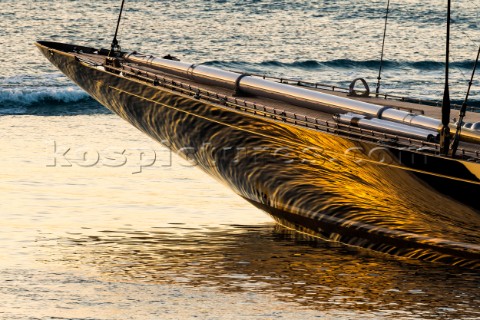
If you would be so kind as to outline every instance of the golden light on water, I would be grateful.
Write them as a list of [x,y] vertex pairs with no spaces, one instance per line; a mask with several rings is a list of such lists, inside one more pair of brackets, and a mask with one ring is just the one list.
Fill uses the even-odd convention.
[[[0,36],[5,38],[0,76],[0,131],[2,135],[0,166],[0,319],[55,318],[149,319],[232,318],[335,318],[471,319],[478,317],[479,277],[476,271],[392,256],[291,232],[240,197],[324,221],[374,234],[392,231],[391,236],[440,247],[477,250],[479,215],[430,190],[416,179],[417,171],[402,172],[387,153],[359,143],[245,118],[237,113],[217,114],[214,122],[227,128],[211,126],[179,112],[184,102],[162,94],[148,96],[149,100],[178,103],[174,109],[140,108],[147,123],[141,129],[157,138],[177,137],[176,150],[202,145],[189,155],[202,163],[202,167],[186,162],[103,108],[47,63],[31,44],[40,39],[108,48],[119,7],[115,1],[6,1],[0,7]],[[369,80],[376,77],[384,2],[257,2],[193,1],[184,2],[129,1],[120,32],[121,48],[159,55],[170,53],[184,60],[230,69],[287,76],[342,85],[359,76]],[[436,98],[442,88],[444,46],[437,46],[443,27],[444,10],[432,1],[396,3],[389,26],[384,87],[389,93]],[[476,44],[472,44],[479,34],[476,4],[464,0],[455,2],[453,42],[452,97],[461,102]],[[442,255],[432,256],[429,250],[413,249],[404,256],[440,260]],[[101,97],[108,90],[99,78],[93,93],[107,105],[113,96]],[[332,231],[329,239],[369,246],[363,239],[347,239]],[[186,111],[213,119],[199,103]],[[126,96],[144,94],[133,88],[117,87]],[[216,131],[211,141],[196,140],[208,130]],[[230,148],[223,162],[217,146]],[[395,254],[397,250],[382,243],[378,249]],[[126,120],[130,110],[120,110]],[[165,120],[172,120],[170,126],[161,126]],[[475,85],[472,97],[479,96]]]

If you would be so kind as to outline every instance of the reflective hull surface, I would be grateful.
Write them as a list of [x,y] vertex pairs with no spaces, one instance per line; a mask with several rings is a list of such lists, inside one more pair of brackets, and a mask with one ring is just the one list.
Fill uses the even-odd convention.
[[447,263],[476,269],[480,268],[480,176],[479,164],[425,155],[409,150],[400,150],[389,146],[355,140],[333,134],[300,127],[248,114],[115,74],[83,63],[70,54],[61,52],[62,46],[42,42],[38,47],[52,63],[99,102],[151,137],[192,161],[208,173],[227,185],[245,199],[273,216],[279,223],[297,230],[328,239],[396,255]]

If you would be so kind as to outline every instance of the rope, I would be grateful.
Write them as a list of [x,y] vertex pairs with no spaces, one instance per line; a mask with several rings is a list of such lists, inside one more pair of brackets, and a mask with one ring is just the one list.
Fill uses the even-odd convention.
[[480,45],[478,50],[477,55],[468,87],[465,99],[460,110],[459,120],[458,121],[454,138],[451,149],[452,149],[452,157],[455,156],[458,147],[461,129],[466,112],[467,104],[469,96],[477,66],[480,56]]
[[386,36],[388,19],[389,9],[390,0],[388,0],[387,5],[385,19],[385,23],[383,36],[382,45],[381,56],[380,60],[379,73],[377,79],[376,93],[376,97],[378,97],[380,88],[381,75],[383,64],[384,49]]
[[[463,30],[459,28],[455,29],[458,31],[464,36],[470,40],[472,46],[475,48],[478,46],[478,41],[473,40],[468,33]],[[454,68],[461,73],[464,79],[468,78],[467,77],[466,74],[462,71],[460,67]],[[462,39],[462,44],[461,46],[462,50],[465,50],[464,45],[465,47],[465,43],[463,40],[465,39]],[[457,62],[455,59],[455,58],[451,53],[450,57],[455,63]],[[456,24],[456,19],[452,19],[452,24]],[[463,84],[463,80],[461,83]]]
[[[454,67],[454,69],[460,73],[463,77],[463,79],[460,79],[456,82],[459,83],[465,83],[462,81],[467,78],[466,74],[462,71],[461,67]],[[450,58],[453,62],[458,64],[459,62],[453,55],[452,53],[450,56]]]

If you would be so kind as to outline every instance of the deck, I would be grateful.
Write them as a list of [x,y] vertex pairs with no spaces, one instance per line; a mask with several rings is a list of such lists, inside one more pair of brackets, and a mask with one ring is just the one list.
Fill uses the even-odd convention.
[[[439,145],[434,143],[401,138],[403,137],[356,128],[345,125],[340,125],[333,120],[333,114],[298,106],[277,100],[255,96],[235,96],[233,90],[201,83],[167,73],[142,65],[122,61],[121,65],[117,67],[107,67],[107,69],[120,72],[125,76],[130,77],[156,85],[162,86],[170,90],[177,91],[242,111],[261,116],[265,116],[276,120],[319,130],[340,133],[347,133],[350,138],[353,132],[355,138],[371,141],[386,140],[397,140],[400,146],[415,147],[422,150],[438,153]],[[366,102],[383,106],[387,106],[438,119],[441,119],[441,108],[439,107],[371,96],[367,97],[349,97],[346,92],[335,91],[319,88],[306,87],[307,89],[316,90],[320,92]],[[480,162],[480,145],[471,143],[461,142],[458,153],[464,156],[471,161]],[[97,54],[73,53],[81,61],[96,66],[105,66],[105,56]],[[467,112],[464,122],[480,122],[480,113],[472,112]],[[452,121],[458,118],[459,111],[451,110]]]

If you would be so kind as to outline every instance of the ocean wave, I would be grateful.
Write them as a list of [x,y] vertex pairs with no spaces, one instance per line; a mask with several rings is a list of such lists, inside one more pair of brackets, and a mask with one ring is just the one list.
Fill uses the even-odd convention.
[[[362,60],[340,59],[336,59],[327,61],[307,60],[301,60],[290,62],[285,62],[274,60],[270,60],[254,63],[242,61],[220,61],[216,60],[203,63],[207,65],[223,67],[243,67],[247,69],[254,67],[268,67],[291,68],[297,68],[310,70],[326,68],[333,68],[344,69],[348,68],[365,69],[377,69],[380,64],[380,60]],[[442,70],[445,66],[444,62],[430,60],[420,61],[397,61],[387,60],[383,62],[383,68],[399,69],[403,69],[407,68],[421,70]],[[472,69],[475,62],[466,60],[466,61],[451,62],[451,67],[463,69]]]
[[17,88],[0,88],[0,114],[4,115],[15,114],[52,115],[66,115],[81,114],[104,113],[108,113],[108,110],[103,107],[86,93],[80,89],[72,87],[37,87]]
[[0,105],[11,104],[15,104],[23,106],[27,106],[44,103],[71,103],[89,99],[89,95],[80,89],[70,88],[36,88],[32,89],[28,88],[25,89],[21,88],[9,88],[5,89],[0,89]]

